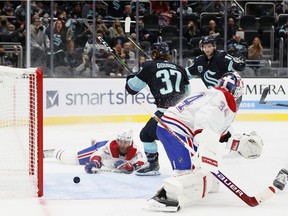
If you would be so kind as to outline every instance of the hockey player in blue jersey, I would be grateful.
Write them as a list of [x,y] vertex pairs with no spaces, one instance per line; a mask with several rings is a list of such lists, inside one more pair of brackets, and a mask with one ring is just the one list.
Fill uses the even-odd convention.
[[[139,70],[139,72],[135,75],[130,75],[127,77],[126,88],[127,92],[134,95],[141,91],[147,85],[154,97],[157,110],[155,114],[160,118],[166,110],[171,106],[175,105],[179,100],[186,96],[189,92],[189,80],[184,68],[176,64],[169,62],[170,54],[169,46],[164,42],[153,43],[150,49],[152,61],[146,61]],[[143,143],[146,156],[149,163],[145,166],[136,172],[136,175],[159,175],[158,149],[156,141],[157,140],[156,129],[157,122],[152,117],[143,128],[140,133],[140,139]]]
[[44,150],[44,158],[56,158],[57,160],[67,164],[80,165],[84,165],[86,173],[97,173],[96,169],[99,169],[103,166],[107,168],[116,169],[124,173],[130,174],[135,170],[141,168],[142,165],[146,163],[146,158],[144,154],[140,148],[133,142],[133,134],[132,130],[122,129],[117,135],[115,139],[108,140],[97,142],[93,141],[91,146],[80,151],[76,152],[72,150],[62,149],[52,149]]
[[242,72],[245,68],[245,60],[244,56],[234,57],[230,55],[226,52],[222,50],[217,50],[216,42],[214,36],[203,36],[200,41],[200,47],[203,52],[203,54],[196,57],[192,65],[185,68],[189,74],[189,78],[197,77],[201,78],[206,87],[212,86],[216,86],[218,84],[218,80],[227,72],[231,72],[235,71]]

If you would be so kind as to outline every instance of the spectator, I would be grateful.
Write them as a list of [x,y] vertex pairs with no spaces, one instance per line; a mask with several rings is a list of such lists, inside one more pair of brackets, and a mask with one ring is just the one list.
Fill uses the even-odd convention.
[[35,67],[44,65],[42,64],[46,62],[46,49],[50,47],[50,41],[45,31],[44,27],[40,24],[40,18],[37,16],[35,16],[31,25],[30,24],[31,40],[31,66]]
[[69,18],[75,19],[82,18],[82,10],[81,3],[79,2],[75,2],[77,3],[74,3],[72,10],[73,11],[69,11]]
[[0,11],[0,15],[3,16],[14,16],[14,9],[11,2],[12,1],[6,0],[4,4],[4,6],[2,10]]
[[[190,6],[189,8],[188,1],[189,0],[182,0],[182,4],[183,8],[182,13],[184,15],[188,15],[193,14],[193,10]],[[178,13],[176,14],[180,14],[180,7],[178,7],[176,12]]]
[[93,58],[92,56],[92,58],[85,52],[83,52],[82,55],[82,61],[80,65],[76,67],[76,72],[78,72],[80,76],[93,77],[97,77],[99,72],[99,67],[96,63],[95,57]]
[[4,66],[8,66],[12,67],[13,65],[12,60],[13,62],[13,58],[12,57],[7,55],[5,51],[5,49],[1,43],[0,45],[0,65]]
[[123,48],[124,53],[125,55],[125,59],[128,60],[133,60],[134,62],[135,58],[135,54],[132,50],[132,46],[131,42],[125,42]]
[[47,12],[49,14],[51,14],[51,11],[53,13],[53,17],[54,17],[58,18],[61,12],[61,11],[58,7],[58,3],[55,1],[53,1],[53,8],[51,9],[50,7]]
[[170,11],[170,6],[168,2],[166,1],[159,0],[161,1],[155,0],[151,0],[152,13],[157,14],[159,15],[160,13]]
[[[53,55],[54,57],[54,63],[56,67],[59,66],[65,66],[67,65],[65,61],[66,51],[67,45],[67,32],[64,26],[64,21],[63,23],[62,19],[57,19],[54,25],[53,32],[53,53],[49,52],[48,53],[49,55]],[[52,46],[52,41],[51,44]]]
[[227,23],[228,27],[227,28],[227,39],[229,40],[233,39],[236,34],[237,31],[241,31],[242,29],[237,25],[236,24],[235,18],[233,17],[229,17]]
[[202,36],[208,36],[210,35],[214,37],[214,38],[217,37],[221,36],[220,30],[216,24],[217,23],[213,20],[210,20],[207,27],[203,27],[202,30]]
[[7,28],[9,24],[8,19],[7,21],[7,17],[3,16],[1,16],[0,19],[0,34],[3,33],[7,32]]
[[103,1],[99,0],[97,2],[96,0],[95,7],[95,15],[98,19],[98,17],[103,17],[107,16],[106,7],[105,3]]
[[67,45],[66,60],[67,63],[70,68],[69,72],[70,70],[71,72],[71,76],[74,77],[74,72],[76,68],[76,66],[80,64],[79,61],[79,56],[77,52],[75,50],[75,45],[74,41],[70,39],[70,40],[67,41]]
[[105,38],[109,37],[110,39],[110,32],[106,25],[105,24],[101,16],[98,16],[96,20],[96,31],[102,31],[103,34]]
[[220,15],[224,14],[225,8],[224,4],[220,1],[222,0],[213,0],[208,6],[207,4],[206,11],[207,12],[219,13]]
[[191,20],[189,21],[188,22],[188,23],[184,33],[184,37],[186,37],[189,43],[189,41],[193,38],[202,36],[201,35],[201,34],[197,26],[194,22],[195,21]]
[[[145,28],[145,24],[143,20],[143,18],[139,18],[138,22],[139,28],[138,35],[139,33],[139,42],[141,47],[147,52],[148,52],[150,47],[151,47],[151,44],[155,43],[157,40],[157,38],[155,34],[149,31]],[[131,32],[131,38],[133,38],[136,42],[137,35],[135,27]]]
[[115,19],[112,25],[109,29],[110,35],[109,33],[111,40],[112,40],[118,37],[125,37],[124,29],[122,27],[120,20],[116,19],[116,21]]
[[249,46],[246,40],[242,38],[241,39],[241,35],[237,33],[233,39],[229,41],[228,42],[228,53],[233,56],[237,56],[242,55],[246,58],[248,57],[248,48]]
[[121,0],[115,0],[111,1],[105,1],[105,4],[107,4],[107,16],[103,18],[107,19],[118,20],[122,20],[124,16],[123,11],[124,13],[124,6],[125,2]]
[[281,14],[287,14],[288,12],[288,0],[284,0],[280,3],[278,5],[277,3],[275,7],[275,11],[278,15]]
[[7,28],[7,32],[4,32],[0,34],[0,41],[11,42],[20,42],[23,47],[25,44],[24,26],[23,24],[16,30],[15,31],[15,26],[13,24],[9,24]]
[[[20,4],[20,5],[17,6],[15,10],[15,16],[16,22],[15,24],[17,28],[22,24],[25,24],[27,19],[26,14],[26,0],[22,0]],[[43,11],[41,9],[37,8],[36,4],[31,2],[31,20],[33,20],[33,16],[39,16],[41,15]]]
[[248,51],[248,59],[251,60],[259,60],[263,58],[263,49],[260,38],[259,37],[255,37],[253,40],[252,44],[249,46]]
[[137,73],[142,66],[146,61],[146,60],[145,56],[141,55],[140,54],[138,61],[138,63],[137,61],[135,65],[132,69],[133,73]]
[[119,65],[117,61],[113,55],[113,54],[110,53],[107,57],[107,58],[104,63],[103,67],[103,71],[104,70],[106,75],[109,76],[115,77],[116,76],[122,76],[122,73],[119,72]]
[[132,19],[130,20],[135,20],[135,18],[132,13],[132,9],[130,4],[127,4],[124,6],[123,19],[127,18],[125,17],[129,17]]

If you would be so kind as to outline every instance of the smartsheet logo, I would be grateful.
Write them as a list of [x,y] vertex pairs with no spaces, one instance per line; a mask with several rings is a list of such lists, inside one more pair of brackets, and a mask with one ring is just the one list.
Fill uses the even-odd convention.
[[57,91],[46,91],[46,109],[52,108],[54,106],[59,106],[59,92]]

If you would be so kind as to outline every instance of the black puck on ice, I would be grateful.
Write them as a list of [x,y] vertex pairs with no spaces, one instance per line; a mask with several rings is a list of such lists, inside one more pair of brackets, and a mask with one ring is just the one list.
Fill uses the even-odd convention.
[[73,182],[77,184],[80,182],[80,178],[77,176],[73,178]]

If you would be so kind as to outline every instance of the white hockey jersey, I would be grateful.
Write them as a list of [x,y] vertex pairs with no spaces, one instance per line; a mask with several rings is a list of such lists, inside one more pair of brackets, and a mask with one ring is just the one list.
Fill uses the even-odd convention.
[[202,92],[195,93],[181,100],[178,104],[174,106],[169,108],[164,114],[162,120],[174,131],[186,137],[193,137],[204,129],[209,129],[221,135],[225,134],[233,121],[236,115],[236,103],[234,97],[227,91],[221,88],[210,88]]

